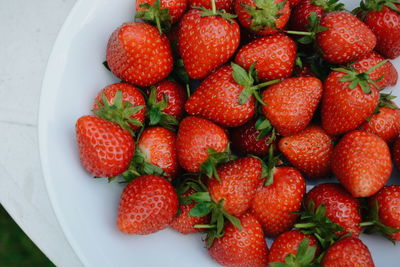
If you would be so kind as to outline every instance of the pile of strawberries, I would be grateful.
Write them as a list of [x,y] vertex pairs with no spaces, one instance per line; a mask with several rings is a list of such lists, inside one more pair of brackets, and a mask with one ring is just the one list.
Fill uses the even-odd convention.
[[[363,0],[358,8],[351,13],[335,0],[136,0],[136,17],[142,21],[125,23],[113,32],[108,42],[105,65],[121,82],[109,85],[99,92],[92,107],[94,115],[83,116],[76,122],[76,136],[82,164],[87,171],[96,177],[115,179],[125,186],[120,201],[117,225],[120,231],[127,234],[151,234],[169,226],[182,234],[205,232],[205,245],[214,260],[224,266],[374,266],[370,252],[359,238],[360,232],[379,232],[394,242],[400,239],[400,185],[385,185],[392,173],[392,162],[400,169],[400,112],[390,93],[381,93],[382,89],[396,84],[398,77],[397,71],[389,60],[400,56],[400,2],[393,0]],[[331,177],[331,183],[318,184],[306,194],[306,181]],[[265,237],[277,237],[271,247],[267,247]]]

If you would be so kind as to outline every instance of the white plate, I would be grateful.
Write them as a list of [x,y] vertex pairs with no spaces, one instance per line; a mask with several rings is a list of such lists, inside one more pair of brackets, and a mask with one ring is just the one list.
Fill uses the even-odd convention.
[[[131,21],[134,15],[134,0],[80,0],[76,4],[65,23],[58,37],[49,60],[42,90],[39,121],[39,131],[40,151],[43,171],[51,201],[59,221],[71,245],[85,266],[101,267],[148,266],[218,266],[209,258],[199,235],[183,236],[169,229],[147,236],[129,236],[121,234],[116,227],[117,208],[122,186],[117,183],[108,184],[106,180],[94,180],[83,169],[80,164],[75,139],[74,125],[78,117],[90,113],[92,101],[100,89],[109,84],[117,81],[101,64],[105,57],[106,44],[112,31],[124,22]],[[398,266],[398,254],[400,249],[379,237],[362,237],[371,250],[377,266]],[[400,90],[398,86],[393,92],[400,95]],[[395,62],[400,71],[400,59]],[[354,6],[355,1],[347,0]]]

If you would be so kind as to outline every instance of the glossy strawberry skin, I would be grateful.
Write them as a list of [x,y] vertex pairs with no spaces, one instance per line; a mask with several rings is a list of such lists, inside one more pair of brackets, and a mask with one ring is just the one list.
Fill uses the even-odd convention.
[[230,129],[230,138],[233,150],[241,154],[251,154],[262,157],[268,154],[269,149],[270,145],[268,142],[271,137],[271,133],[257,140],[257,138],[260,133],[260,131],[256,129],[256,119],[253,119],[248,122],[238,127]]
[[322,107],[321,111],[322,121],[322,126],[327,133],[331,135],[339,135],[355,129],[367,119],[372,114],[379,102],[379,94],[375,87],[371,85],[371,93],[369,94],[363,92],[361,87],[359,86],[353,89],[349,88],[351,82],[345,82],[339,81],[347,74],[336,71],[332,71],[324,83],[324,93],[322,99]]
[[[170,227],[179,232],[182,234],[190,234],[204,231],[204,229],[200,228],[195,228],[192,226],[200,224],[206,224],[209,222],[209,218],[207,216],[199,217],[193,217],[188,215],[190,211],[196,204],[197,203],[193,203],[189,204],[180,204],[179,207],[180,212],[179,215],[174,218],[170,225]],[[187,197],[191,195],[196,192],[192,189],[190,189],[181,196],[186,197]]]
[[332,158],[332,170],[343,186],[355,197],[367,197],[372,195],[379,191],[385,184],[391,175],[392,167],[392,163],[389,149],[385,141],[379,137],[371,133],[363,131],[352,131],[344,136],[336,146]]
[[222,266],[242,267],[246,266],[259,267],[266,267],[268,260],[268,249],[260,223],[256,219],[253,215],[246,213],[239,218],[243,227],[242,232],[229,222],[225,227],[225,233],[223,237],[215,239],[214,243],[209,249],[209,253],[212,258]]
[[[187,6],[187,0],[160,0],[160,8],[163,9],[168,9],[171,17],[171,22],[174,23],[178,22],[179,20],[186,10]],[[136,11],[140,11],[144,9],[139,6],[142,4],[149,3],[147,4],[153,5],[156,0],[136,0]]]
[[178,206],[178,198],[174,189],[170,183],[162,177],[155,175],[143,175],[131,181],[124,189],[122,193],[119,205],[119,209],[117,223],[119,230],[123,233],[130,234],[145,235],[157,232],[165,228],[170,224],[177,212]]
[[[236,0],[234,4],[235,12],[241,25],[249,30],[252,23],[252,15],[247,12],[243,7],[244,4],[249,6],[256,7],[255,1],[251,0]],[[276,33],[280,30],[284,28],[288,21],[290,16],[290,11],[289,2],[287,1],[283,9],[279,12],[280,16],[275,21],[276,29],[267,27],[256,32],[257,34],[264,35],[268,35]],[[275,0],[274,3],[278,3],[286,0]]]
[[179,165],[177,157],[176,148],[176,135],[173,131],[160,127],[150,127],[145,129],[140,137],[137,147],[143,154],[146,161],[162,169],[169,177],[174,178],[177,174],[179,170]]
[[151,25],[139,22],[133,22],[124,24],[112,33],[108,43],[106,56],[109,67],[114,75],[127,82],[140,86],[150,86],[164,79],[172,71],[173,65],[173,59],[170,44],[166,35],[160,35],[157,29]]
[[321,20],[321,26],[328,28],[329,29],[318,34],[317,35],[317,42],[322,51],[322,55],[328,62],[336,64],[343,64],[351,62],[368,53],[373,50],[376,44],[376,38],[372,31],[365,24],[352,14],[342,11],[334,11],[324,15]]
[[315,178],[322,178],[330,174],[330,163],[333,150],[333,140],[320,126],[309,126],[304,130],[294,135],[282,138],[279,142],[279,149],[292,165],[302,172],[306,177]]
[[219,182],[216,178],[208,179],[208,189],[213,200],[217,203],[224,199],[223,207],[225,211],[234,216],[240,216],[249,208],[251,200],[253,197],[257,189],[262,185],[263,181],[261,178],[262,172],[262,167],[261,162],[259,159],[252,157],[247,157],[226,163],[218,167],[217,170],[221,181]]
[[192,9],[184,15],[180,23],[179,36],[178,40],[179,50],[181,56],[186,70],[189,76],[194,79],[200,79],[206,77],[214,69],[225,63],[234,53],[239,45],[240,37],[240,32],[238,24],[235,21],[231,22],[219,16],[201,16],[203,11],[196,9]]
[[76,138],[78,145],[81,163],[88,172],[97,177],[112,177],[120,174],[128,168],[134,153],[135,144],[133,139],[129,132],[124,130],[117,124],[95,116],[87,115],[87,116],[80,117],[76,123]]
[[[222,9],[226,11],[227,13],[231,13],[233,10],[233,4],[234,0],[215,0],[216,9]],[[205,0],[188,0],[190,8],[195,6],[198,7],[204,7],[208,9],[210,9],[212,8],[211,3],[211,1]]]
[[244,46],[239,50],[235,58],[235,62],[248,70],[253,63],[256,62],[255,68],[259,79],[265,81],[284,78],[288,78],[292,74],[296,56],[296,44],[291,38],[284,34],[279,33],[269,36],[259,38]]
[[306,206],[311,201],[313,201],[316,207],[322,204],[326,206],[326,215],[332,222],[342,226],[344,230],[335,234],[340,236],[349,233],[358,238],[361,232],[361,226],[359,225],[362,221],[360,211],[360,205],[357,199],[352,197],[340,184],[330,183],[316,185],[312,190],[308,192],[305,200]]
[[274,173],[274,180],[272,184],[264,187],[257,192],[252,201],[250,209],[252,214],[259,220],[263,227],[264,231],[267,236],[276,236],[292,228],[298,216],[292,213],[301,209],[301,204],[305,191],[305,181],[299,171],[291,167],[277,167]]
[[317,246],[316,256],[320,250],[318,242],[315,237],[311,235],[307,235],[298,230],[290,230],[279,235],[274,241],[271,246],[269,255],[268,259],[269,263],[280,262],[284,263],[286,257],[290,254],[296,255],[296,253],[301,242],[306,238],[308,239],[309,243],[309,247]]
[[[102,90],[98,94],[95,99],[92,110],[98,110],[99,108],[98,103],[104,104],[102,100],[103,93],[109,103],[112,104],[114,103],[114,99],[117,91],[122,91],[122,98],[123,102],[128,102],[132,104],[132,106],[144,106],[141,110],[129,117],[137,120],[143,124],[145,119],[146,107],[145,101],[143,96],[139,90],[135,87],[129,84],[125,83],[116,83],[107,86]],[[140,127],[131,124],[132,131],[137,129]]]
[[353,237],[348,237],[338,241],[329,248],[326,252],[321,262],[324,267],[357,267],[361,266],[366,267],[375,267],[370,253],[367,246],[363,244],[361,240],[357,238]]
[[313,11],[317,16],[319,20],[325,12],[325,10],[320,6],[315,4],[310,0],[301,0],[292,10],[290,20],[290,28],[297,31],[307,31],[307,27],[306,26],[310,23],[309,18],[309,17]]
[[298,77],[294,78],[288,78],[279,83],[272,85],[262,92],[262,99],[267,104],[261,107],[264,114],[270,121],[280,135],[287,136],[295,134],[306,128],[310,121],[320,101],[322,94],[322,84],[319,79],[312,77]]
[[[385,7],[380,11],[369,11],[365,18],[364,21],[371,29],[376,36],[377,40],[376,50],[383,55],[388,58],[393,59],[400,55],[400,15],[395,12],[389,8]],[[400,4],[396,6],[400,9]]]
[[392,147],[392,154],[393,162],[396,168],[400,171],[400,137],[398,137],[394,142],[393,146]]
[[186,170],[190,172],[197,172],[200,170],[200,166],[208,157],[207,149],[212,148],[218,152],[223,152],[226,150],[229,140],[226,132],[220,127],[208,120],[196,117],[189,116],[181,121],[177,137],[176,147],[178,155],[178,159],[181,166]]
[[187,99],[187,94],[185,90],[178,82],[165,80],[155,85],[156,89],[156,101],[162,101],[165,97],[167,98],[168,106],[161,111],[174,117],[179,120],[183,117],[185,111],[184,106]]
[[186,111],[190,114],[200,116],[226,127],[235,127],[243,124],[249,120],[255,114],[255,100],[253,96],[244,104],[239,104],[239,97],[244,88],[244,86],[238,84],[234,79],[232,75],[232,67],[227,65],[218,69],[205,79],[191,96],[186,103],[185,106]]

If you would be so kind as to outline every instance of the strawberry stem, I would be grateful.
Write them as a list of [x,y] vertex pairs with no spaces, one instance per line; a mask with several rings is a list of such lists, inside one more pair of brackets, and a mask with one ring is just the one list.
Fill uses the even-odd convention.
[[288,34],[298,35],[307,36],[312,36],[313,34],[312,32],[296,31],[292,31],[288,30],[290,31],[284,31]]
[[217,14],[216,9],[216,7],[215,0],[211,0],[212,12],[215,16]]

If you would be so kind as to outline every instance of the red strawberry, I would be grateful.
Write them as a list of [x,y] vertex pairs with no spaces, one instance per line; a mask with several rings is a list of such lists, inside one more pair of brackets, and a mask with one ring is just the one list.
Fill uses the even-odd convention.
[[[390,86],[394,86],[397,82],[398,78],[398,74],[396,69],[390,61],[388,61],[383,65],[376,69],[370,72],[369,75],[371,80],[376,81],[377,86],[382,89]],[[358,73],[361,73],[367,71],[386,59],[377,53],[373,51],[358,59],[352,66]]]
[[279,149],[292,165],[301,171],[305,176],[313,178],[318,178],[327,176],[330,172],[330,163],[333,150],[333,140],[320,126],[309,126],[303,131],[288,137],[283,137],[279,142]]
[[156,83],[167,77],[173,67],[173,61],[171,49],[168,39],[165,35],[160,35],[157,29],[151,25],[139,22],[134,22],[130,23],[126,23],[113,32],[109,40],[107,48],[107,62],[109,67],[114,75],[123,80],[141,86],[148,86]]
[[354,131],[347,134],[343,137],[335,148],[332,158],[332,170],[344,187],[355,197],[367,197],[372,195],[379,191],[385,184],[391,175],[392,165],[389,148],[384,140],[374,134],[362,131]]
[[316,75],[312,72],[311,67],[307,65],[304,65],[300,67],[299,66],[295,66],[293,76],[296,77],[316,77]]
[[239,153],[244,154],[251,154],[259,156],[264,156],[268,154],[269,148],[273,139],[272,133],[266,134],[267,135],[262,134],[262,130],[257,130],[256,127],[257,119],[253,119],[241,126],[231,129],[230,135],[230,139],[234,150]]
[[315,258],[319,253],[319,246],[318,242],[315,237],[311,235],[307,235],[298,230],[292,230],[283,233],[276,238],[271,246],[269,255],[268,260],[270,266],[275,267],[274,263],[278,262],[287,263],[294,262],[299,264],[297,265],[289,265],[292,266],[308,266]]
[[[196,203],[184,204],[180,203],[179,208],[180,212],[178,216],[174,218],[170,225],[170,227],[183,234],[188,234],[205,231],[201,228],[195,228],[192,226],[202,224],[207,224],[209,220],[210,219],[206,216],[200,217],[195,217],[189,216],[189,213],[192,208],[196,205]],[[183,195],[182,193],[182,197],[187,197],[195,193],[196,191],[192,189],[188,189]]]
[[224,152],[227,148],[229,140],[225,131],[220,127],[209,121],[208,120],[196,117],[185,117],[180,124],[180,125],[177,137],[176,147],[178,155],[178,159],[181,166],[189,172],[200,172],[200,166],[206,161],[209,156],[211,149],[217,152]]
[[395,141],[392,148],[392,156],[395,167],[400,171],[400,137],[398,137]]
[[[222,9],[229,13],[231,13],[233,10],[233,4],[234,0],[215,0],[215,3],[216,9]],[[203,7],[207,9],[212,9],[212,5],[210,0],[188,0],[189,4],[187,4],[191,7]]]
[[236,55],[235,62],[248,70],[253,63],[256,62],[255,67],[258,77],[263,81],[285,78],[291,76],[296,58],[296,44],[291,38],[284,34],[277,34],[257,39],[246,45],[241,48]]
[[305,193],[305,181],[301,174],[295,169],[291,167],[278,167],[274,170],[273,177],[273,183],[262,188],[254,197],[251,204],[251,211],[260,222],[262,224],[264,231],[267,236],[276,236],[292,228],[298,216],[292,212],[299,211],[303,197]]
[[267,105],[262,106],[262,111],[280,135],[287,136],[295,134],[305,129],[311,120],[321,98],[322,92],[322,84],[319,79],[312,77],[299,77],[295,78],[288,78],[277,84],[268,87],[262,94],[262,98]]
[[379,101],[379,94],[375,87],[369,81],[353,72],[342,69],[337,69],[338,71],[332,71],[324,82],[324,93],[322,99],[322,107],[321,111],[322,121],[322,125],[326,132],[331,135],[339,135],[355,129],[369,117],[374,111]]
[[288,0],[289,3],[291,8],[297,5],[300,1],[301,0]]
[[[215,71],[203,81],[194,93],[188,100],[185,105],[185,109],[189,114],[201,116],[217,123],[223,126],[230,127],[235,127],[243,124],[252,118],[255,112],[255,98],[251,94],[254,88],[251,75],[246,73],[243,69],[236,65],[224,66]],[[246,78],[239,79],[234,75],[240,71]],[[247,97],[242,99],[243,93],[249,92]],[[246,84],[247,80],[250,83]]]
[[331,12],[324,15],[321,20],[320,25],[328,29],[317,34],[317,42],[322,51],[322,55],[328,62],[336,64],[342,64],[351,62],[372,51],[376,44],[376,38],[372,31],[361,21],[355,16],[349,13],[342,11],[334,11],[336,12]]
[[376,36],[377,40],[376,50],[383,55],[388,58],[393,59],[400,55],[400,17],[399,13],[400,9],[400,4],[396,3],[392,0],[379,1],[375,0],[369,0],[368,2],[364,2],[362,6],[368,11],[363,21],[369,26],[372,31]]
[[234,216],[240,216],[249,208],[251,200],[257,190],[263,182],[261,178],[262,176],[262,165],[260,159],[252,157],[246,157],[223,164],[217,168],[219,179],[214,178],[208,180],[208,189],[213,200],[216,203],[223,201],[222,205],[225,211]]
[[179,170],[179,167],[176,150],[176,135],[173,131],[160,127],[151,127],[145,129],[141,135],[137,145],[137,150],[134,159],[134,164],[136,162],[139,173],[148,174],[161,174],[160,171],[163,171],[168,177],[175,178]]
[[165,228],[170,224],[177,212],[178,206],[178,198],[174,189],[170,183],[162,177],[155,175],[143,175],[131,181],[124,189],[122,193],[119,205],[119,210],[118,214],[117,225],[120,231],[127,234],[133,234],[144,235],[154,233]]
[[209,249],[209,253],[212,258],[220,264],[224,266],[238,267],[242,266],[265,267],[268,261],[268,249],[260,223],[251,214],[247,213],[240,217],[240,221],[243,229],[240,230],[230,223],[225,226],[225,233],[223,237],[215,239],[212,245]]
[[97,177],[111,177],[119,175],[128,168],[132,157],[134,153],[135,144],[133,139],[129,132],[124,130],[115,123],[103,119],[95,116],[87,115],[87,116],[80,117],[76,123],[76,135],[80,156],[81,163],[87,171]]
[[192,9],[184,15],[180,23],[179,38],[179,51],[183,61],[186,70],[189,76],[194,79],[198,79],[203,78],[209,74],[212,70],[227,62],[237,49],[240,39],[240,31],[237,22],[232,19],[233,15],[226,13],[207,10]]
[[[144,124],[146,110],[144,97],[136,87],[126,83],[116,83],[107,86],[98,94],[93,105],[93,110],[96,115],[119,124],[123,129],[130,130],[135,130]],[[128,109],[130,109],[128,113]]]
[[275,33],[284,28],[289,19],[290,11],[289,2],[285,0],[263,0],[259,1],[247,0],[236,0],[234,5],[235,11],[242,26],[255,32],[262,35],[267,35]]
[[363,244],[361,240],[357,238],[353,237],[347,237],[337,242],[330,247],[326,252],[321,262],[324,267],[375,267],[370,253],[367,246]]

